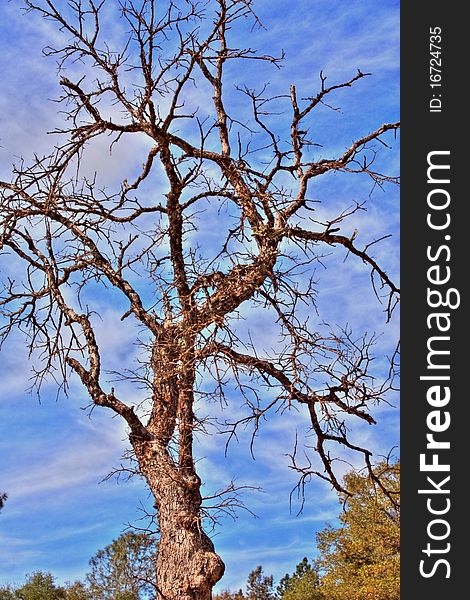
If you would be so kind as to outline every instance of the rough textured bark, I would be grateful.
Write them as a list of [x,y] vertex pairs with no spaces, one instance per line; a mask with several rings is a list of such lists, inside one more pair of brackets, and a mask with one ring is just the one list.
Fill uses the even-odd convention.
[[157,570],[157,580],[161,598],[171,600],[210,600],[212,588],[222,576],[224,572],[224,562],[215,552],[213,543],[202,528],[201,517],[201,506],[200,479],[195,473],[183,474],[171,465],[171,460],[162,448],[155,442],[134,443],[135,452],[143,473],[154,496],[158,513],[160,536]]
[[[190,334],[180,337],[170,325],[162,331],[154,346],[152,354],[153,383],[152,412],[146,428],[148,439],[143,440],[139,437],[130,437],[141,470],[155,499],[160,536],[157,566],[157,577],[159,592],[162,599],[175,600],[210,600],[212,588],[223,575],[224,563],[215,552],[213,543],[203,529],[201,508],[202,500],[200,479],[195,470],[193,455],[193,440],[194,416],[193,412],[195,375],[194,362],[194,336]],[[171,443],[177,430],[177,447],[172,450]]]

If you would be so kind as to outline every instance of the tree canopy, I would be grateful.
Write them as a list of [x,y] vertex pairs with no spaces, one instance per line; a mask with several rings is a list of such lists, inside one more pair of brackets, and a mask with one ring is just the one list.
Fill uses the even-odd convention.
[[320,600],[324,597],[319,587],[320,583],[318,573],[305,556],[302,561],[296,566],[296,570],[292,575],[286,574],[281,580],[277,588],[277,592],[279,600]]
[[[321,575],[321,590],[329,600],[399,600],[400,520],[400,511],[398,499],[400,480],[400,463],[395,464],[383,463],[377,467],[376,472],[380,484],[373,482],[367,477],[354,472],[346,475],[346,485],[355,494],[350,497],[341,496],[345,507],[340,516],[340,527],[327,527],[317,535],[317,545],[320,557],[316,563]],[[393,492],[392,496],[384,492],[384,488]]]
[[55,585],[53,576],[49,573],[38,571],[27,576],[25,584],[14,591],[14,598],[21,600],[65,600],[66,598],[65,588]]
[[88,589],[94,600],[137,600],[145,594],[155,595],[156,589],[155,569],[158,544],[153,537],[147,534],[130,531],[123,534],[103,549],[98,551],[96,555],[89,560],[91,569],[87,576]]
[[264,575],[262,566],[258,566],[248,575],[246,591],[246,600],[275,600],[274,589],[273,590],[274,583],[272,575]]
[[61,586],[56,585],[54,576],[50,572],[38,571],[26,576],[24,584],[17,586],[5,586],[0,589],[0,600],[148,600],[156,597],[155,571],[157,543],[153,535],[141,532],[127,531],[97,552],[89,561],[90,569],[83,581],[78,580]]

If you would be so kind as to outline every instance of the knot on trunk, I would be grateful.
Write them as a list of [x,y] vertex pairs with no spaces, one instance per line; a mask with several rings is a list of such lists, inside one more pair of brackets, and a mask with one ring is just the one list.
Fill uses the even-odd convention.
[[225,570],[225,566],[221,558],[215,552],[207,551],[199,551],[194,556],[191,580],[191,591],[195,593],[194,598],[205,597],[204,594],[211,590],[214,585],[222,578]]

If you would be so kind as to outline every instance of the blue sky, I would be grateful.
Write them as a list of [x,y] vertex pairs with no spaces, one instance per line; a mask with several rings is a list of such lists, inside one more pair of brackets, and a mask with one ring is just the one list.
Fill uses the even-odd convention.
[[[0,583],[20,581],[26,573],[37,569],[50,570],[62,581],[83,577],[90,557],[119,534],[130,523],[139,525],[140,505],[150,506],[148,493],[140,480],[99,482],[118,464],[125,445],[125,427],[108,413],[95,411],[90,419],[82,408],[88,403],[79,385],[72,385],[69,397],[57,400],[51,386],[40,399],[25,392],[28,385],[28,359],[22,338],[13,337],[0,355],[0,491],[6,490],[10,497],[0,517]],[[286,93],[293,82],[305,96],[318,90],[318,74],[322,68],[331,82],[349,79],[357,69],[374,74],[334,98],[341,111],[320,110],[313,128],[326,153],[344,149],[351,141],[383,124],[398,120],[399,94],[399,2],[356,0],[348,2],[316,0],[259,0],[256,8],[267,30],[256,30],[247,44],[273,53],[282,48],[287,56],[282,70],[248,68],[228,74],[234,83],[270,80],[273,93]],[[314,556],[314,533],[333,520],[340,510],[336,497],[325,484],[314,480],[307,489],[307,501],[302,515],[296,516],[298,504],[290,512],[289,493],[296,482],[295,474],[289,471],[285,454],[291,450],[295,431],[308,436],[304,414],[275,417],[266,426],[256,441],[254,462],[247,449],[248,433],[223,457],[224,440],[221,436],[200,438],[197,452],[206,489],[214,491],[233,478],[242,484],[262,486],[263,492],[246,492],[245,503],[258,517],[241,511],[235,523],[229,520],[216,530],[214,541],[228,568],[219,588],[243,587],[247,573],[259,563],[278,579],[305,556]],[[33,152],[45,153],[54,141],[43,133],[61,123],[56,104],[48,101],[60,94],[53,60],[41,56],[41,49],[57,35],[48,24],[33,15],[22,16],[18,0],[0,6],[0,176],[7,179],[11,162],[21,155],[28,161]],[[386,326],[383,310],[372,294],[368,271],[356,261],[333,254],[317,267],[320,291],[318,305],[323,319],[339,324],[351,323],[357,331],[384,332],[376,348],[379,356],[389,352],[397,337],[398,319]],[[347,227],[359,229],[359,241],[365,243],[388,232],[394,236],[375,248],[375,255],[390,273],[398,277],[398,189],[389,187],[372,195],[367,213],[356,214]],[[323,215],[368,198],[371,182],[338,176],[315,184]],[[95,300],[104,317],[98,331],[111,365],[119,367],[135,349],[132,344],[135,332],[129,328],[115,329],[112,325],[117,308],[98,295]],[[363,427],[355,434],[379,455],[398,443],[398,411],[383,406],[375,410],[380,424],[376,428]],[[127,148],[117,150],[112,160],[103,159],[102,177],[112,179],[121,162],[141,150],[134,140]],[[269,317],[247,315],[247,324],[260,343],[271,344]],[[380,159],[388,172],[398,173],[397,144],[393,152],[385,151]],[[207,211],[205,235],[213,230],[211,211]],[[1,267],[14,271],[15,264]]]

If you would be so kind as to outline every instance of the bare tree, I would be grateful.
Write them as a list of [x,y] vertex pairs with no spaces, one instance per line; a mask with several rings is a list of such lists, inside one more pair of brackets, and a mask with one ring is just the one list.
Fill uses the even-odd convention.
[[[159,597],[171,600],[207,600],[225,568],[203,526],[201,486],[193,454],[194,431],[206,427],[203,403],[197,412],[195,400],[216,397],[231,410],[226,388],[234,384],[245,397],[251,413],[241,419],[229,418],[223,427],[233,436],[240,425],[252,420],[255,432],[269,411],[305,406],[316,438],[314,453],[308,466],[298,466],[294,450],[292,466],[300,471],[302,484],[314,473],[342,489],[334,469],[335,447],[361,454],[372,476],[371,451],[350,440],[348,431],[353,420],[374,424],[369,408],[383,398],[394,377],[378,381],[370,374],[372,338],[354,337],[351,331],[313,330],[300,316],[299,303],[314,298],[315,284],[306,274],[309,262],[338,246],[370,268],[373,289],[390,317],[400,291],[370,253],[371,243],[363,249],[339,231],[350,216],[364,207],[357,205],[325,222],[316,220],[308,185],[317,177],[333,172],[370,177],[373,187],[397,182],[373,167],[377,150],[398,129],[399,123],[384,124],[358,138],[334,158],[314,158],[315,145],[308,134],[314,109],[329,102],[338,90],[356,85],[368,74],[358,71],[347,81],[330,85],[322,72],[317,91],[303,98],[292,85],[288,94],[270,97],[266,88],[255,90],[240,86],[237,93],[245,100],[241,118],[222,88],[230,63],[262,61],[277,67],[282,57],[259,54],[249,48],[236,48],[232,33],[240,19],[247,17],[259,25],[250,0],[172,1],[26,0],[27,8],[55,23],[63,36],[63,45],[44,50],[59,61],[66,125],[59,133],[64,137],[49,156],[37,158],[31,166],[17,165],[11,182],[1,181],[1,247],[4,261],[14,255],[22,266],[21,278],[4,280],[1,292],[2,336],[4,340],[16,329],[24,334],[33,357],[36,385],[52,377],[66,393],[71,378],[77,376],[89,394],[93,405],[107,408],[125,419],[139,469],[155,497],[160,535],[157,570]],[[101,349],[96,333],[96,316],[87,291],[118,292],[128,305],[120,320],[134,319],[141,350],[137,364],[122,365],[119,375],[147,388],[138,406],[119,396],[103,374]],[[121,180],[113,191],[103,187],[82,166],[93,140],[107,136],[113,149],[131,136],[140,136],[148,150],[140,173],[132,173],[123,163]],[[271,355],[257,348],[237,321],[243,303],[274,313],[283,345]],[[192,232],[202,220],[201,208],[220,207],[219,230],[226,233],[219,249],[192,242]],[[128,32],[117,49],[107,37],[106,11],[117,9]],[[214,390],[207,392],[207,373],[215,380]],[[235,487],[228,485],[229,496],[237,496]],[[193,92],[197,89],[200,99],[196,106]]]

